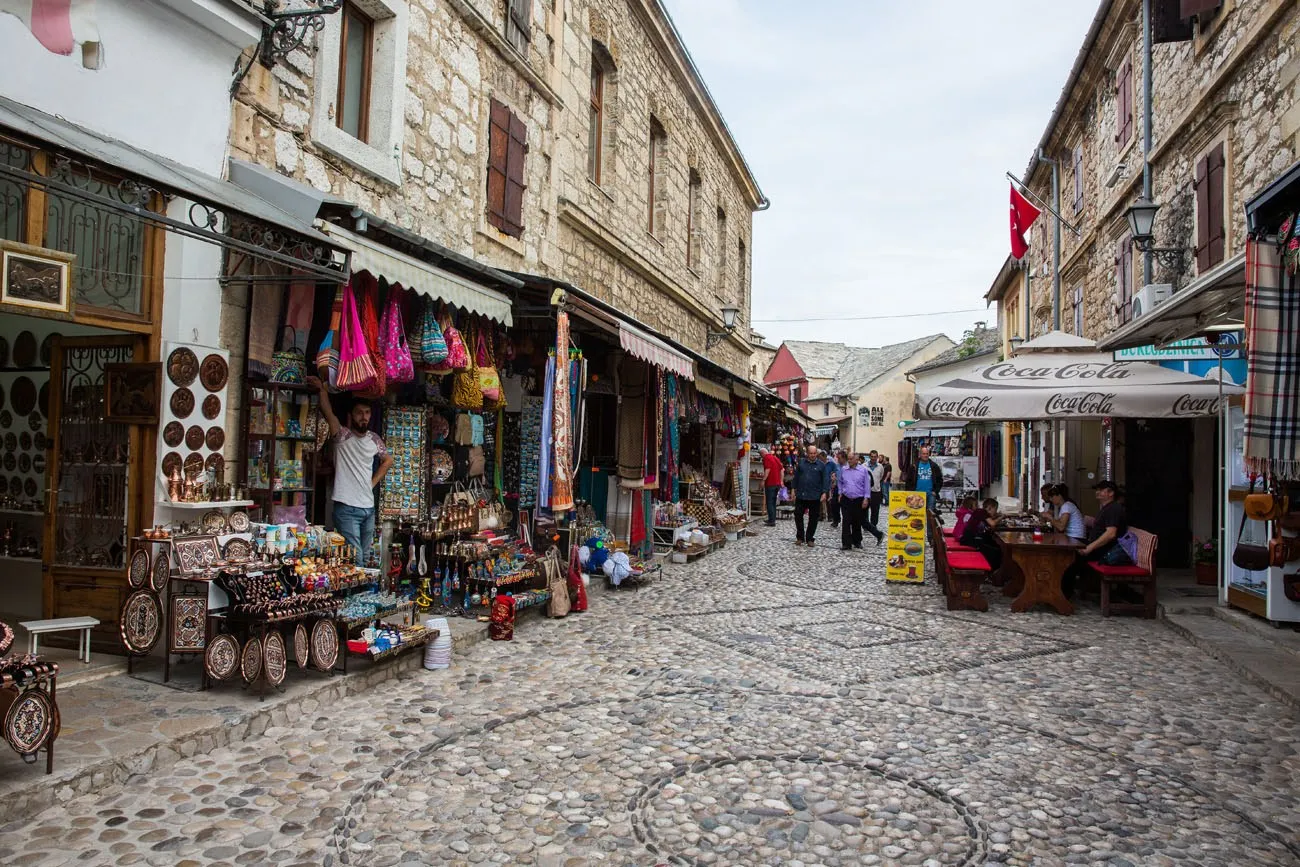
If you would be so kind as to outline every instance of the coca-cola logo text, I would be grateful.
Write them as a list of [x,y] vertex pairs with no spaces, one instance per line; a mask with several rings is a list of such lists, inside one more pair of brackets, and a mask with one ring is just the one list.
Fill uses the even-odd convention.
[[982,378],[991,381],[1014,381],[1033,380],[1068,381],[1095,380],[1107,381],[1125,379],[1133,375],[1130,365],[1125,363],[1075,363],[1065,364],[1058,367],[1023,367],[1011,362],[992,365],[982,371]]
[[1219,408],[1219,402],[1217,397],[1207,397],[1199,398],[1184,394],[1177,398],[1172,407],[1172,415],[1177,416],[1193,416],[1212,415],[1217,413]]
[[926,415],[933,417],[974,418],[986,418],[989,414],[989,398],[981,396],[969,396],[964,398],[947,400],[940,398],[933,398],[926,405]]
[[1115,397],[1114,393],[1090,392],[1079,395],[1054,394],[1047,401],[1045,411],[1047,415],[1104,416],[1112,414]]

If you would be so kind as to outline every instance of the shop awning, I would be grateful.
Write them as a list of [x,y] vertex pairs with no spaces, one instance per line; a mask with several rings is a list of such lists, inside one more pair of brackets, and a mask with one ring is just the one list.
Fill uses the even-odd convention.
[[797,409],[787,407],[785,411],[787,419],[798,424],[806,426],[807,420]]
[[920,438],[960,436],[965,432],[965,425],[958,427],[911,427],[905,430],[904,434],[904,438]]
[[620,320],[618,324],[620,344],[624,350],[635,357],[653,365],[691,380],[695,379],[694,365],[693,361],[661,340],[626,322]]
[[1097,349],[1104,351],[1151,345],[1158,346],[1197,335],[1210,330],[1221,330],[1232,326],[1241,327],[1244,317],[1245,289],[1245,252],[1219,264],[1194,280],[1152,311],[1127,323],[1098,342]]
[[325,232],[352,253],[352,272],[366,271],[391,283],[399,283],[405,288],[442,300],[449,304],[502,323],[508,326],[513,323],[511,301],[508,297],[492,289],[477,285],[459,276],[385,246],[365,237],[328,223],[323,226]]
[[726,387],[717,383],[699,376],[695,381],[695,386],[700,393],[721,401],[730,403],[731,395]]
[[754,388],[748,385],[737,382],[733,382],[732,387],[732,393],[736,396],[748,401],[752,404],[757,401],[757,394]]

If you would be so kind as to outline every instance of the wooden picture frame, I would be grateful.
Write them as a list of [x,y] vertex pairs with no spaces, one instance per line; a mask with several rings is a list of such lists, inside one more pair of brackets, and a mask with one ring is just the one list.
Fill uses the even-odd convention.
[[72,270],[76,260],[75,254],[0,239],[0,311],[64,320],[73,319]]
[[105,420],[109,422],[130,424],[157,425],[160,419],[162,380],[162,362],[127,362],[104,364],[105,400]]

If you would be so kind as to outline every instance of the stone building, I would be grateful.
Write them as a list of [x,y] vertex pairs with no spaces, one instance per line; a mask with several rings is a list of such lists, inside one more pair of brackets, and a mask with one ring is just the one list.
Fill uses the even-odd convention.
[[[745,379],[749,362],[751,215],[767,203],[673,25],[658,0],[445,0],[350,0],[309,43],[269,69],[253,62],[233,105],[232,154],[276,171],[458,254],[497,268],[567,281]],[[722,330],[720,309],[738,307],[737,328],[709,346],[705,335]],[[236,290],[225,314],[229,329],[242,328],[243,310]],[[358,99],[358,68],[369,87],[368,98]]]

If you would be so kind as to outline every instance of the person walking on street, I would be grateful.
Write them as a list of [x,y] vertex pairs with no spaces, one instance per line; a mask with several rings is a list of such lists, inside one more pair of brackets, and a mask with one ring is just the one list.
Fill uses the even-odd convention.
[[364,566],[368,561],[375,528],[375,489],[385,476],[394,462],[382,438],[370,430],[371,402],[361,398],[354,399],[349,410],[347,426],[343,426],[333,411],[327,387],[321,380],[311,377],[306,381],[319,392],[319,407],[334,441],[335,453],[334,506],[333,515],[335,528],[356,551],[358,565]]
[[[794,468],[792,486],[794,490],[795,502],[796,545],[815,546],[815,537],[821,514],[821,510],[828,500],[831,486],[831,474],[826,461],[820,460],[818,447],[809,445],[804,458],[800,459]],[[805,516],[808,520],[805,529]]]
[[778,494],[783,484],[784,468],[779,458],[766,448],[761,448],[760,453],[765,474],[764,482],[765,500],[767,516],[766,526],[772,527],[776,526],[777,504]]
[[862,549],[862,536],[864,528],[874,536],[878,547],[884,535],[872,524],[865,521],[866,509],[872,494],[872,476],[869,467],[862,463],[860,457],[849,453],[846,465],[840,472],[840,498],[843,517],[841,534],[842,550]]
[[927,444],[920,447],[917,460],[905,471],[904,485],[906,490],[925,493],[929,511],[935,512],[937,496],[943,485],[942,469],[939,464],[930,458],[931,450]]
[[840,498],[838,486],[839,482],[839,474],[846,463],[846,452],[841,449],[836,452],[833,460],[827,455],[827,466],[831,476],[831,489],[828,501],[826,517],[830,520],[832,528],[839,528],[841,524]]
[[867,467],[871,474],[871,493],[868,505],[867,522],[874,528],[878,528],[879,520],[879,514],[883,499],[885,468],[881,462],[879,453],[873,449],[869,454],[869,459]]
[[882,461],[884,468],[884,472],[881,485],[882,493],[882,501],[887,507],[892,486],[892,480],[893,468],[890,459],[886,456],[882,456]]

